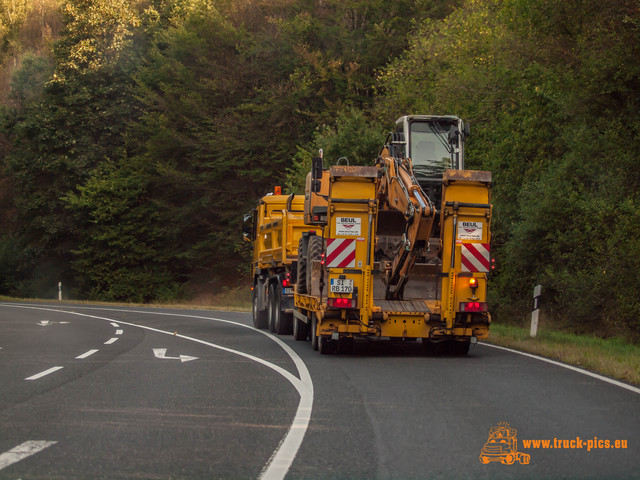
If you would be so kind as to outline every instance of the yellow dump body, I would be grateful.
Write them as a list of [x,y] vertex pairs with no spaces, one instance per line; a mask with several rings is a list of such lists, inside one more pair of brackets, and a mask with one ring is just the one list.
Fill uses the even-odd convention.
[[303,220],[304,195],[297,195],[288,203],[289,196],[281,195],[268,195],[263,197],[255,212],[255,218],[254,222],[255,234],[253,257],[253,269],[268,269],[290,264],[297,259],[298,242],[303,231],[308,229]]

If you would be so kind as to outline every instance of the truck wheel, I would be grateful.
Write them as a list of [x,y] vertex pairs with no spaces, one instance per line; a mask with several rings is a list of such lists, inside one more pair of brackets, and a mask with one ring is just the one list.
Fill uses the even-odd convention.
[[312,294],[320,292],[312,292],[311,290],[312,280],[311,282],[312,269],[313,261],[321,259],[323,248],[323,241],[322,237],[313,235],[308,239],[307,254],[306,277],[306,283],[307,291]]
[[307,340],[309,332],[309,328],[308,324],[299,319],[294,317],[293,320],[293,335],[295,340],[299,341],[303,341]]
[[318,343],[319,338],[317,334],[317,327],[318,323],[317,321],[317,317],[315,313],[312,313],[311,320],[311,333],[310,331],[311,337],[312,349],[316,352],[319,348],[319,341]]
[[273,285],[269,285],[268,290],[267,298],[268,298],[267,308],[268,316],[268,328],[270,332],[275,333],[275,325],[276,317],[275,319],[276,314],[275,309],[275,293]]
[[451,354],[460,356],[464,356],[468,354],[470,346],[470,339],[465,341],[453,341],[450,346],[450,350]]
[[488,457],[480,454],[479,459],[482,464],[488,464],[490,461]]
[[274,329],[276,334],[281,335],[288,335],[292,333],[292,315],[283,312],[281,308],[282,305],[281,300],[281,296],[277,288],[274,291]]
[[318,336],[318,349],[321,355],[331,354],[335,353],[337,349],[337,342],[332,340],[328,337],[322,336]]
[[261,287],[259,282],[254,288],[252,294],[253,300],[252,298],[253,308],[252,307],[253,315],[253,323],[255,328],[259,329],[263,329],[267,328],[268,320],[267,311],[263,311],[259,310],[259,304],[258,291]]
[[307,238],[301,237],[299,241],[298,251],[296,288],[297,292],[302,294],[307,293],[307,284],[306,280],[307,274],[307,263],[306,254]]

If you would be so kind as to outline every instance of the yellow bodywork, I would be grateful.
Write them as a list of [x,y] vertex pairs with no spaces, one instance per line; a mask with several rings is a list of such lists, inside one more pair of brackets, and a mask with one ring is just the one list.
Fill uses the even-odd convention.
[[304,224],[303,216],[304,196],[294,195],[288,206],[289,196],[281,195],[266,195],[261,201],[256,210],[254,222],[255,236],[252,267],[256,269],[266,269],[289,264],[297,258],[298,252],[298,244],[303,231],[307,231],[309,227]]
[[[439,285],[439,294],[431,295],[417,291],[401,300],[385,299],[382,281],[386,272],[374,258],[379,204],[376,191],[379,176],[376,167],[332,167],[331,172],[326,225],[323,232],[326,258],[311,265],[315,282],[311,293],[295,295],[295,305],[300,311],[315,315],[318,321],[316,335],[337,338],[363,336],[376,337],[442,339],[488,338],[490,315],[486,313],[480,317],[459,313],[458,304],[465,301],[486,302],[487,272],[462,272],[461,245],[471,243],[488,244],[490,239],[490,190],[491,176],[489,172],[449,171],[444,175],[442,209],[436,222],[441,224],[442,267],[436,269],[432,266],[414,266],[409,284],[424,280]],[[355,256],[349,265],[337,266],[331,263],[330,243],[345,240],[355,245]],[[331,291],[331,282],[337,279],[353,281],[354,293],[335,293]],[[350,309],[331,308],[330,301],[336,298],[356,299],[357,303]],[[459,234],[462,222],[470,222],[474,225],[482,224],[482,228],[470,233]],[[476,279],[477,287],[472,291],[469,285],[471,277]],[[344,218],[352,222],[351,230],[344,229]]]

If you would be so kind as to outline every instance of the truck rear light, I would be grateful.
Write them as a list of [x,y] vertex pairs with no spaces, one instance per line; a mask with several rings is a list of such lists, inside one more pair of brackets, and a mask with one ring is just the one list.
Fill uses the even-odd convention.
[[332,308],[356,308],[356,299],[350,298],[328,298],[327,305]]
[[459,306],[459,311],[466,313],[477,313],[488,312],[488,302],[461,302]]
[[290,280],[288,279],[283,279],[282,284],[283,287],[287,287],[290,286]]

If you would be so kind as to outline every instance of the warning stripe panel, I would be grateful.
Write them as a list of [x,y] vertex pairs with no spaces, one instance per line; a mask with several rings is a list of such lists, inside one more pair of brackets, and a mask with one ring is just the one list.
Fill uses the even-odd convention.
[[330,268],[350,268],[355,267],[355,261],[356,239],[331,239],[330,237],[327,241],[327,246],[326,265]]
[[490,272],[490,245],[482,243],[463,243],[461,246],[461,272]]

